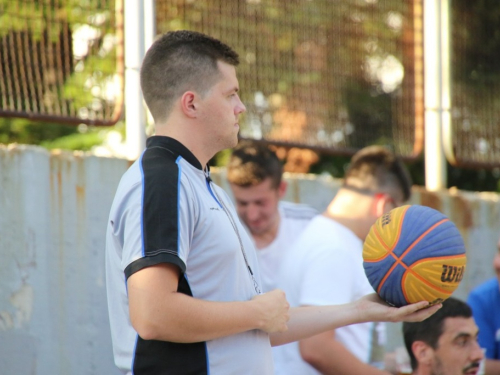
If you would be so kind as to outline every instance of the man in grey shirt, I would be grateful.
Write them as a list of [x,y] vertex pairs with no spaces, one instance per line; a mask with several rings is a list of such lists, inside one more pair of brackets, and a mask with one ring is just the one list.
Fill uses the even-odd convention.
[[238,63],[238,56],[230,47],[211,37],[192,31],[169,32],[156,40],[147,53],[141,69],[141,85],[145,100],[155,121],[156,135],[148,140],[147,149],[125,174],[120,183],[111,209],[107,231],[106,254],[107,289],[115,362],[124,373],[147,374],[273,374],[273,367],[270,344],[280,345],[344,325],[368,321],[422,320],[435,312],[439,306],[421,310],[429,304],[423,302],[399,308],[389,307],[374,295],[346,305],[290,309],[284,293],[280,289],[261,294],[260,275],[252,242],[242,227],[228,198],[211,180],[207,163],[218,151],[237,145],[238,116],[246,110],[238,95],[239,88],[235,67]]

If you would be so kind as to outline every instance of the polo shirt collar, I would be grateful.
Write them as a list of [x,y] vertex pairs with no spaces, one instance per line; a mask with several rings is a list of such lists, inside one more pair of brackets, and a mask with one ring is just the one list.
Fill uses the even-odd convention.
[[146,148],[154,147],[158,147],[165,148],[173,152],[177,155],[179,155],[197,169],[202,170],[202,165],[192,152],[181,143],[175,139],[170,137],[164,136],[153,136],[148,138],[146,142]]

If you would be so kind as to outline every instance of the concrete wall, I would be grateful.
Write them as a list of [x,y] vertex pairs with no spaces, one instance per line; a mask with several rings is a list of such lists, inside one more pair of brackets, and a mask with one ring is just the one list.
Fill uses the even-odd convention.
[[[118,373],[113,364],[105,292],[104,255],[105,230],[108,213],[119,179],[130,164],[127,160],[97,157],[82,153],[50,153],[40,147],[12,145],[8,147],[0,146],[0,373],[8,375],[97,375]],[[433,195],[415,187],[412,203],[428,205],[439,209],[453,220],[461,230],[466,243],[469,261],[465,276],[455,295],[464,299],[473,286],[494,275],[491,262],[496,250],[495,245],[500,232],[500,210],[499,195],[490,193],[468,193],[451,190]],[[340,182],[327,176],[290,175],[287,200],[308,203],[320,210],[324,209],[337,190]],[[388,350],[401,344],[399,325],[390,325]],[[213,171],[214,180],[227,189],[223,171]]]
[[78,154],[51,154],[42,148],[23,146],[0,147],[0,374],[21,375],[117,374],[112,358],[105,291],[104,250],[105,225],[116,185],[129,163],[123,160],[100,158]]

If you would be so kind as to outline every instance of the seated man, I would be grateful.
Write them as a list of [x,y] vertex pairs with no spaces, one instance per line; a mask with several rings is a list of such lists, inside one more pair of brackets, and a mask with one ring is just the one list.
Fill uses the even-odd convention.
[[234,196],[238,214],[250,233],[257,249],[257,255],[261,270],[262,286],[264,293],[277,288],[277,279],[283,259],[289,249],[312,218],[317,215],[317,211],[306,205],[280,201],[286,192],[287,184],[282,178],[283,168],[281,163],[275,154],[265,145],[242,141],[233,151],[227,169],[227,177]]
[[477,341],[478,329],[472,316],[472,311],[467,304],[457,299],[451,297],[443,302],[443,307],[435,314],[425,321],[417,323],[403,323],[403,329],[404,341],[409,354],[414,375],[473,375],[478,374],[480,364],[484,357],[482,350]]
[[[284,290],[291,306],[316,306],[348,303],[374,291],[364,272],[362,257],[363,242],[372,226],[379,217],[410,199],[412,182],[404,163],[387,149],[380,146],[370,146],[359,151],[354,155],[346,172],[343,184],[323,214],[314,218],[285,257],[279,280],[278,287]],[[389,373],[382,370],[385,338],[385,326],[378,324],[364,323],[344,327],[275,349],[274,354],[276,373],[286,375],[324,374],[359,375],[380,375]]]
[[500,238],[497,245],[498,251],[492,262],[497,276],[480,285],[471,292],[468,299],[468,303],[471,307],[473,312],[474,318],[479,328],[479,333],[478,340],[481,347],[486,349],[485,375],[500,375]]

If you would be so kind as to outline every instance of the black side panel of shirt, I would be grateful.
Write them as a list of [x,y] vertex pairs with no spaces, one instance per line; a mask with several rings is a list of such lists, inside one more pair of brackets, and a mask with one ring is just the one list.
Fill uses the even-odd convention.
[[[129,275],[141,268],[165,262],[178,265],[181,270],[178,292],[192,296],[189,285],[184,275],[186,265],[175,255],[178,251],[179,179],[179,167],[176,161],[178,155],[170,150],[160,147],[152,147],[143,154],[142,166],[144,177],[143,224],[143,234],[145,257],[131,264],[125,272]],[[135,375],[169,375],[181,374],[204,375],[208,374],[206,350],[205,342],[185,344],[153,340],[144,340],[138,336],[133,366]]]

